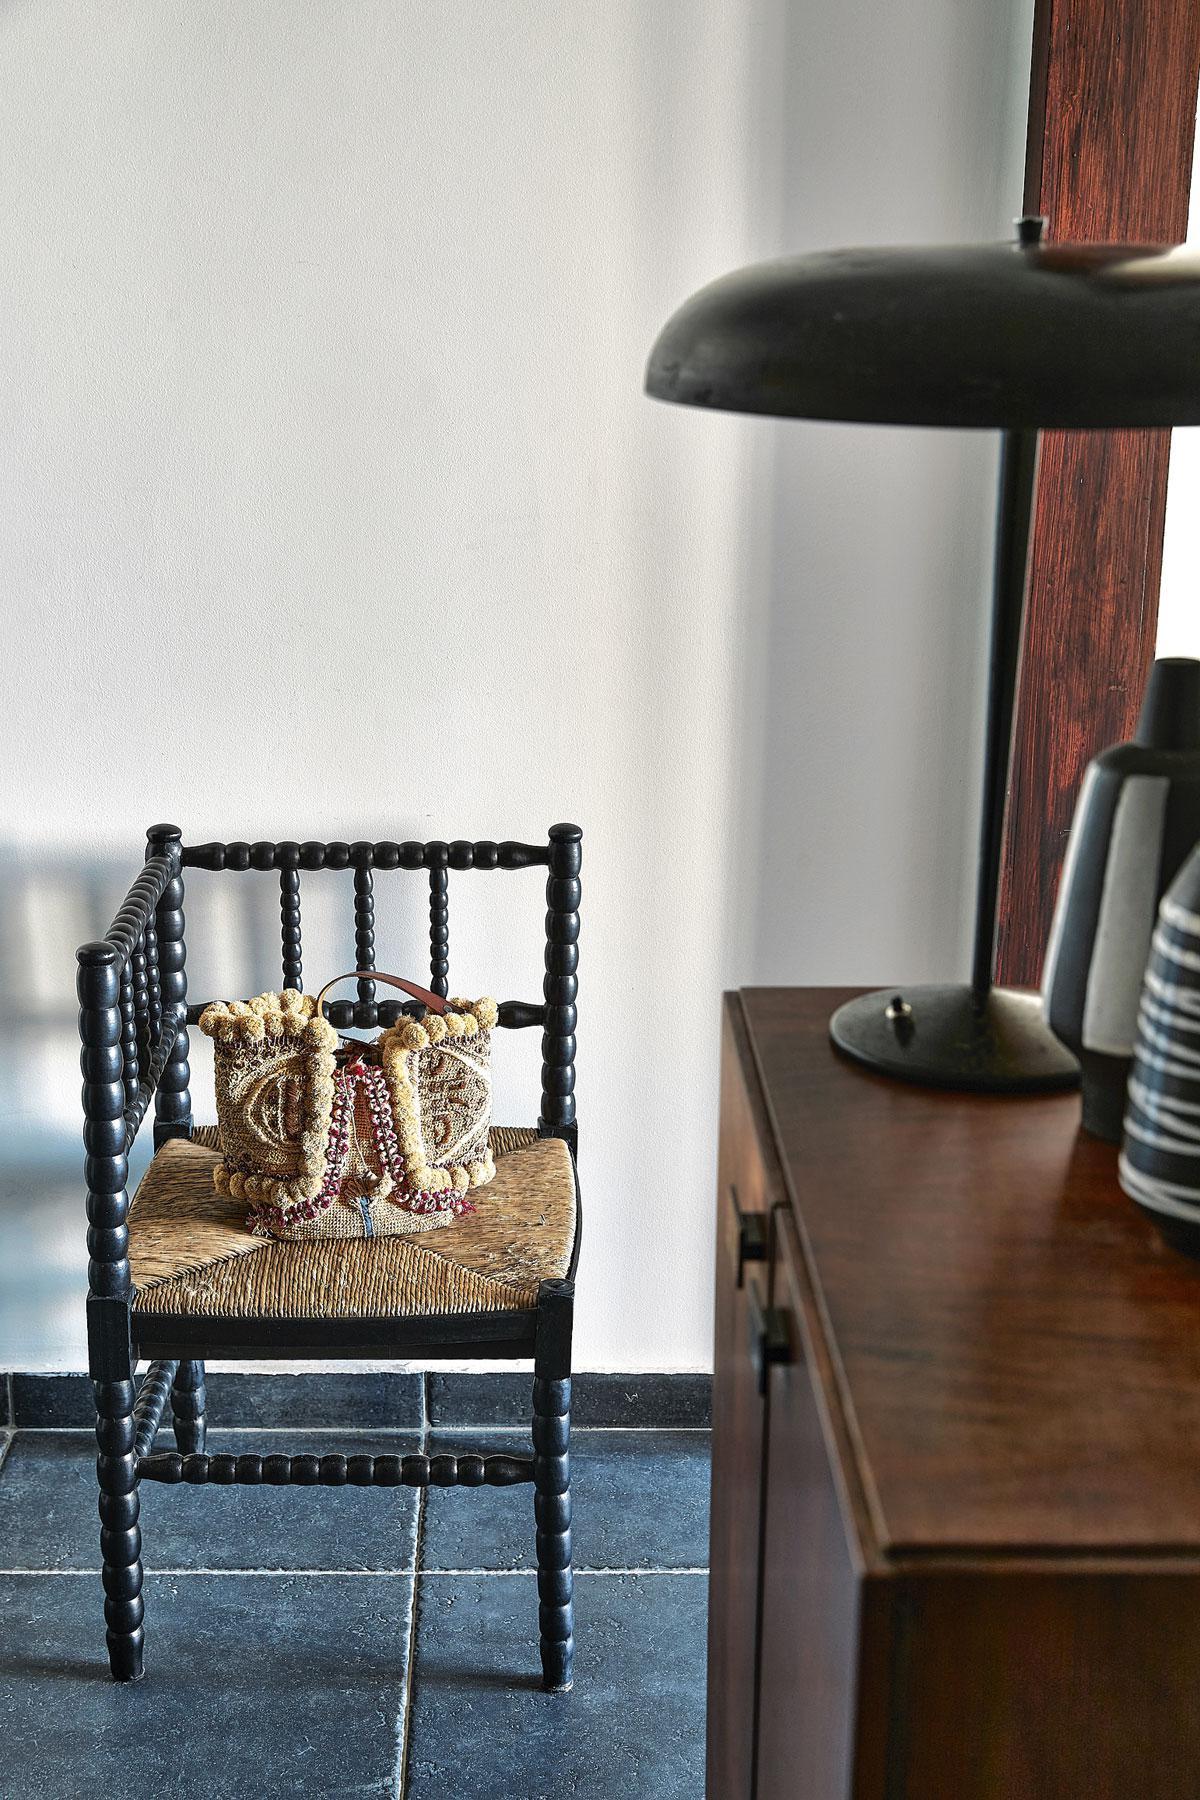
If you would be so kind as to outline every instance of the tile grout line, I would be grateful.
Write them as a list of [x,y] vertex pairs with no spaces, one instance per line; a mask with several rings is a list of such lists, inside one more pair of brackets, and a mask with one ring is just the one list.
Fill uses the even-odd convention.
[[[640,1425],[619,1424],[615,1425],[577,1424],[572,1420],[572,1437],[577,1433],[606,1433],[647,1434],[680,1433],[711,1434],[711,1426],[688,1426],[657,1423]],[[524,1423],[501,1424],[479,1421],[469,1422],[444,1422],[433,1425],[430,1430],[435,1434],[478,1432],[489,1434],[529,1434],[529,1425]]]
[[[397,1426],[362,1426],[302,1424],[278,1426],[213,1424],[210,1420],[210,1429],[217,1435],[245,1434],[302,1436],[307,1433],[328,1435],[341,1433],[356,1437],[382,1436],[386,1438],[425,1437],[479,1433],[485,1436],[529,1436],[528,1427],[523,1425],[453,1424]],[[572,1425],[572,1435],[620,1434],[627,1435],[711,1435],[711,1426],[620,1426]],[[0,1424],[0,1430],[30,1435],[94,1436],[94,1426],[40,1426]],[[168,1422],[159,1427],[163,1431],[171,1430]]]
[[[415,1571],[406,1568],[384,1569],[347,1568],[333,1569],[182,1567],[156,1566],[145,1569],[147,1578],[158,1576],[179,1579],[191,1577],[286,1578],[344,1578],[396,1580],[413,1576],[415,1589]],[[607,1578],[653,1576],[705,1577],[709,1572],[708,1566],[670,1567],[619,1567],[575,1568],[574,1575],[579,1578]],[[0,1567],[0,1578],[86,1578],[94,1580],[102,1573],[99,1568],[72,1568]],[[461,1568],[457,1569],[425,1569],[420,1572],[427,1578],[458,1577],[496,1578],[535,1577],[537,1572],[534,1567],[504,1569]]]
[[[679,1566],[670,1568],[629,1566],[601,1567],[576,1567],[572,1570],[575,1578],[593,1577],[688,1576],[709,1575],[708,1566]],[[507,1569],[456,1568],[452,1569],[428,1569],[422,1572],[429,1578],[454,1577],[472,1577],[501,1578],[515,1576],[536,1576],[537,1570],[533,1567],[518,1567]]]
[[[395,1800],[403,1800],[407,1789],[409,1744],[416,1659],[418,1590],[421,1566],[427,1495],[427,1488],[418,1489],[417,1514],[415,1528],[412,1579],[409,1608],[408,1642],[403,1702],[397,1730],[397,1755],[395,1769]],[[427,1369],[421,1375],[422,1416],[420,1442],[422,1454],[428,1454],[430,1433],[428,1395],[429,1377]]]

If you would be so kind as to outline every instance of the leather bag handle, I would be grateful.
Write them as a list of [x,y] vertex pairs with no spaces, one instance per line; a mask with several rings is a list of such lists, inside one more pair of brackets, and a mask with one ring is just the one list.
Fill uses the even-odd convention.
[[316,1000],[316,1015],[324,1018],[323,1005],[327,993],[337,984],[348,979],[364,979],[382,983],[404,992],[425,1004],[428,1009],[439,1015],[444,1015],[450,1006],[448,1000],[414,983],[376,970],[353,970],[337,976],[328,981],[320,991]]

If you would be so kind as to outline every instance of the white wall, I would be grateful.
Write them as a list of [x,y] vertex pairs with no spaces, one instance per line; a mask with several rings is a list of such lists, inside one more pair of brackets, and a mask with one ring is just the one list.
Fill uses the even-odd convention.
[[[660,407],[640,395],[642,365],[658,325],[698,283],[755,256],[840,242],[1003,236],[1018,206],[1029,0],[790,6],[783,0],[471,0],[468,4],[20,0],[0,10],[0,385],[0,590],[7,600],[3,975],[8,994],[0,1125],[8,1198],[0,1245],[20,1254],[0,1366],[78,1366],[82,1353],[71,946],[103,929],[149,821],[175,818],[189,836],[527,836],[569,816],[586,827],[578,1086],[587,1224],[578,1321],[579,1367],[630,1369],[707,1366],[719,991],[742,982],[918,978],[962,969],[969,907],[994,445],[980,439],[724,419]],[[451,891],[453,985],[525,998],[539,994],[541,909],[538,878],[460,876]],[[192,993],[238,992],[274,979],[275,900],[268,877],[192,880]],[[421,972],[423,897],[399,876],[379,879],[380,965]],[[349,904],[333,933],[329,875],[306,884],[311,976],[347,964]],[[501,1083],[510,1117],[533,1117],[538,1045],[528,1035],[506,1043]]]

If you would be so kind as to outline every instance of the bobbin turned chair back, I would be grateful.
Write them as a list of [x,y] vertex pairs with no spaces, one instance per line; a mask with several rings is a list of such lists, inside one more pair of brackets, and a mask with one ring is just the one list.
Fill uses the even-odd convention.
[[[542,1027],[542,1092],[538,1128],[541,1135],[562,1137],[575,1151],[577,1140],[574,1085],[580,847],[579,828],[565,823],[552,828],[544,845],[508,841],[398,842],[215,843],[180,848],[181,868],[279,871],[283,986],[303,991],[301,875],[308,870],[352,871],[356,970],[371,971],[375,966],[375,870],[426,872],[429,892],[430,989],[442,997],[449,993],[449,871],[508,871],[548,867],[545,959],[542,1003],[511,1001],[500,1004],[498,1024],[503,1028]],[[376,1001],[374,982],[362,976],[356,1000],[329,1002],[326,1013],[335,1028],[369,1028],[393,1024],[403,1011],[420,1010],[410,1002]],[[149,836],[152,850],[169,828],[157,827]],[[188,1023],[196,1021],[204,1005],[187,1007]]]
[[[169,1136],[185,1134],[192,1123],[186,1026],[197,1021],[208,1000],[187,1004],[183,871],[278,871],[280,887],[282,986],[303,991],[302,874],[311,870],[352,872],[355,968],[362,972],[375,968],[375,871],[420,871],[427,876],[429,896],[430,990],[442,996],[449,994],[449,871],[507,871],[547,867],[543,1001],[501,1003],[498,1024],[505,1029],[542,1028],[540,1133],[577,1144],[574,1081],[581,831],[566,823],[551,828],[546,844],[458,840],[453,842],[237,842],[184,845],[179,828],[163,824],[148,831],[146,866],[117,916],[108,939],[79,953],[82,964],[89,966],[88,951],[115,953],[98,957],[101,966],[118,967],[121,1074],[130,1145],[154,1096],[156,1146]],[[366,975],[358,981],[357,999],[328,1002],[327,1017],[339,1029],[388,1026],[416,1003],[376,1000],[375,985]]]

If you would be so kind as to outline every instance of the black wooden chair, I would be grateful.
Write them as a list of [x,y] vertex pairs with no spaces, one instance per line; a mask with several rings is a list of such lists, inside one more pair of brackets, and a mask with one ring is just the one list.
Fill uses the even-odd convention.
[[[541,846],[510,842],[211,843],[186,847],[176,826],[151,828],[144,866],[105,938],[78,951],[89,1254],[88,1342],[97,1413],[99,1503],[108,1651],[115,1680],[143,1675],[143,1618],[139,1483],[467,1486],[533,1483],[541,1658],[546,1689],[570,1687],[573,1655],[568,1441],[574,1276],[579,1244],[574,1078],[581,831],[562,823]],[[302,987],[300,872],[352,869],[357,970],[374,970],[374,870],[427,870],[430,900],[431,989],[448,994],[448,871],[542,867],[548,873],[543,1003],[503,1002],[500,1027],[542,1027],[541,1109],[536,1128],[494,1131],[497,1176],[481,1193],[479,1211],[426,1236],[293,1244],[251,1238],[212,1186],[215,1132],[193,1123],[187,1029],[204,1008],[187,1004],[182,870],[277,870],[280,879],[284,986]],[[205,1357],[326,1358],[533,1358],[532,1455],[205,1455]],[[375,1000],[374,983],[364,975],[356,999],[328,1003],[329,1020],[340,1028],[393,1024],[407,1004]],[[504,1207],[520,1249],[511,1268],[473,1250],[472,1226]],[[127,1194],[128,1152],[153,1101],[155,1155],[131,1203]],[[177,1449],[158,1453],[152,1446],[169,1396]],[[297,1287],[295,1257],[308,1258]],[[426,1258],[414,1281],[411,1258]]]

